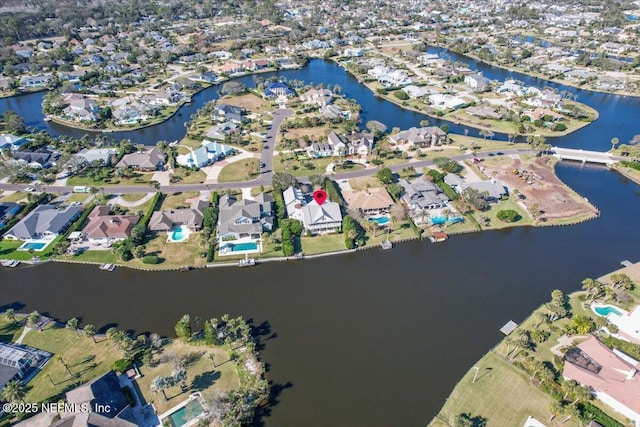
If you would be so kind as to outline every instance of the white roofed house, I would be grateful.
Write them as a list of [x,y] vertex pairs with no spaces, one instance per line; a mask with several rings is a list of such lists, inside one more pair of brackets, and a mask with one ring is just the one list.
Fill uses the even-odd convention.
[[103,165],[107,166],[111,164],[112,160],[114,159],[117,154],[116,150],[110,148],[88,149],[85,148],[76,154],[75,156],[79,161],[81,163],[87,163],[91,165],[95,161],[101,161]]
[[309,197],[305,197],[301,191],[301,190],[295,187],[290,187],[283,191],[283,198],[285,205],[288,218],[294,219],[298,220],[302,222],[303,217],[302,214],[302,208],[310,199]]
[[449,185],[459,194],[468,188],[472,188],[480,193],[487,202],[497,202],[504,196],[508,195],[508,191],[504,184],[497,180],[489,180],[473,182],[466,182],[460,177],[454,174],[447,174],[443,180]]
[[332,156],[343,156],[347,155],[347,146],[339,137],[336,133],[332,131],[328,136],[328,145],[332,147]]
[[484,91],[489,89],[490,85],[490,81],[482,75],[478,74],[469,74],[464,77],[464,83],[466,84],[475,91],[480,92]]
[[310,104],[316,104],[320,106],[325,106],[331,103],[333,96],[332,91],[327,89],[317,89],[313,88],[300,95],[300,99],[304,102]]
[[326,201],[321,205],[314,200],[313,200],[302,207],[302,221],[304,229],[313,233],[322,233],[339,232],[341,229],[342,221],[342,217],[339,204],[338,203]]
[[436,209],[446,208],[449,199],[441,190],[437,185],[429,181],[420,178],[413,181],[407,181],[400,178],[399,183],[403,189],[403,193],[402,200],[409,209],[409,213],[416,225],[420,225],[425,224],[429,217],[427,213],[429,210]]
[[396,134],[389,136],[389,139],[392,143],[401,145],[406,144],[411,144],[412,146],[423,147],[429,147],[435,145],[439,145],[446,143],[447,137],[446,133],[437,127],[425,127],[417,128],[413,127],[405,131],[402,131]]

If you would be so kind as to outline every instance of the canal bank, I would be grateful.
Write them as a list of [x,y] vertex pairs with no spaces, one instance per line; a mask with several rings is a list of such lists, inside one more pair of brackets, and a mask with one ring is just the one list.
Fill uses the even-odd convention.
[[519,228],[462,235],[437,245],[422,240],[404,243],[389,251],[366,251],[296,263],[269,263],[254,269],[201,269],[186,273],[173,272],[153,273],[118,268],[113,273],[99,272],[96,267],[51,263],[36,268],[0,269],[0,293],[3,307],[12,306],[23,313],[38,310],[64,322],[71,317],[82,317],[81,324],[93,323],[102,332],[114,325],[137,332],[156,331],[172,337],[175,320],[186,313],[203,317],[218,311],[253,319],[255,324],[268,323],[272,337],[263,342],[262,360],[269,364],[268,378],[278,386],[278,402],[263,420],[266,426],[343,426],[424,425],[436,415],[460,376],[501,338],[498,330],[508,319],[523,319],[557,288],[569,293],[577,289],[582,278],[599,276],[640,251],[637,239],[637,220],[640,216],[640,195],[635,184],[605,168],[563,162],[556,168],[560,179],[603,210],[599,219],[569,227]]

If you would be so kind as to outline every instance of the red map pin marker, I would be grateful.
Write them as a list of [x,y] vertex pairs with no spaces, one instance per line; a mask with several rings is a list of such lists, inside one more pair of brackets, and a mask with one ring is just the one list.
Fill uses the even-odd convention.
[[319,204],[317,205],[322,205],[326,200],[327,199],[327,195],[326,191],[322,190],[318,190],[314,191],[312,196],[314,200]]

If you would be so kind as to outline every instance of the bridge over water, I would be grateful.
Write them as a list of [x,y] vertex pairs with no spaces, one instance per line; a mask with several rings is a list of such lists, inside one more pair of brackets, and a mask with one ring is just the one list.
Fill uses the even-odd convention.
[[561,160],[571,160],[575,161],[604,164],[609,165],[624,159],[622,157],[614,156],[606,152],[592,151],[579,149],[575,149],[556,147],[552,147],[551,151],[553,155]]

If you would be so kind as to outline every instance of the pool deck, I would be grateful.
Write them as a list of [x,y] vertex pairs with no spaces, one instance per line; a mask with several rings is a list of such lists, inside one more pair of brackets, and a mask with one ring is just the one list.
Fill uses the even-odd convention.
[[203,417],[207,413],[206,408],[202,401],[200,393],[197,392],[190,395],[187,399],[158,416],[161,425],[163,425],[163,421],[168,418],[180,409],[184,407],[192,401],[198,399],[198,400],[203,412],[183,425],[182,427],[189,427],[198,424]]
[[[636,306],[629,312],[617,306],[610,304],[592,304],[591,309],[599,316],[606,317],[609,322],[618,328],[618,334],[612,334],[613,336],[633,343],[640,344],[640,305]],[[595,311],[598,307],[613,307],[622,314],[620,315],[613,313],[603,316]]]

